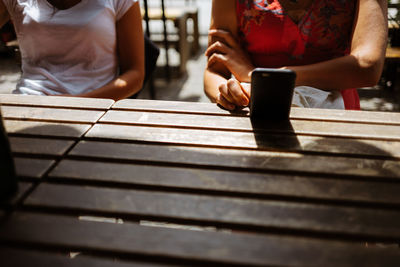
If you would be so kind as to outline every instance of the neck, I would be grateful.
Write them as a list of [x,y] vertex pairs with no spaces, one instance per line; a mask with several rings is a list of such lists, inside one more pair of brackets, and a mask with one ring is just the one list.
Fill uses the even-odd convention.
[[82,1],[80,0],[45,0],[48,2],[57,9],[62,10],[70,8],[75,5]]

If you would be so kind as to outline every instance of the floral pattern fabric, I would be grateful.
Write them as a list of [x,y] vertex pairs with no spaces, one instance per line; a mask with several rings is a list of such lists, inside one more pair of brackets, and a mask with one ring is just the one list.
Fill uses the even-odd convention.
[[[315,0],[298,23],[294,22],[286,13],[279,0],[237,0],[237,13],[239,40],[252,59],[254,65],[258,67],[279,67],[311,64],[343,56],[350,52],[351,37],[357,0]],[[359,109],[359,99],[355,89],[349,89],[353,92],[342,92],[346,105],[346,100],[355,102],[345,108]]]

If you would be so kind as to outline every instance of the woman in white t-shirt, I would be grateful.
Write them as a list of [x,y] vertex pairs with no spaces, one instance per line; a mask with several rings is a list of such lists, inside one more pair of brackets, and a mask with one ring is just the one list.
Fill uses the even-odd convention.
[[20,47],[22,62],[22,76],[13,93],[40,95],[70,95],[84,97],[112,98],[116,100],[125,98],[136,93],[141,89],[144,77],[144,43],[140,10],[138,0],[0,0],[0,27],[10,18],[13,22]]

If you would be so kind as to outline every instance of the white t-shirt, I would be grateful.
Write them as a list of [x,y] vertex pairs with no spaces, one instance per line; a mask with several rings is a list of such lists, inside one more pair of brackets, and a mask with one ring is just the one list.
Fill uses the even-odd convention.
[[55,8],[45,0],[3,0],[9,12],[15,28],[19,43],[22,60],[22,76],[14,93],[42,95],[55,94],[70,94],[74,95],[91,91],[105,85],[116,77],[118,70],[118,62],[116,48],[116,23],[129,9],[138,0],[83,0],[71,8],[64,10],[59,10]]

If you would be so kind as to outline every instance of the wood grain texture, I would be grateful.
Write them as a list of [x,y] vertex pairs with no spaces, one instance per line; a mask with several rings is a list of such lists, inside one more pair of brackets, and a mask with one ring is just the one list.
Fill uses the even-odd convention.
[[68,140],[47,139],[43,138],[16,137],[10,137],[9,139],[11,147],[12,153],[27,154],[41,156],[62,156],[74,143],[74,141]]
[[19,95],[10,94],[0,94],[0,104],[4,105],[27,106],[47,107],[78,108],[91,109],[106,110],[110,108],[114,103],[114,101],[110,99],[81,98],[75,97],[48,96]]
[[[265,134],[261,133],[243,132],[236,132],[214,130],[194,129],[186,129],[159,127],[135,126],[105,124],[96,124],[85,136],[89,138],[97,138],[121,140],[125,140],[169,143],[197,145],[236,147],[256,149],[275,145],[279,147],[287,148],[294,145],[300,145],[299,139],[302,137],[291,136],[291,137]],[[319,132],[318,135],[320,139],[327,137],[351,137],[347,140],[343,141],[344,145],[353,142],[357,142],[357,138],[376,138],[382,141],[396,141],[400,139],[400,128],[386,131],[383,128],[381,132],[377,130],[372,133],[362,133],[360,128],[360,134],[350,133],[351,131],[334,134],[333,129],[325,133],[321,130],[317,130],[313,133]],[[304,146],[308,139],[302,138]],[[311,132],[301,131],[304,133],[311,134]],[[339,145],[340,139],[335,141]]]
[[42,178],[45,173],[52,167],[56,160],[24,158],[16,157],[14,159],[16,171],[17,176],[24,177],[39,179]]
[[104,142],[82,141],[70,153],[71,156],[87,157],[97,158],[106,160],[152,162],[165,163],[179,165],[189,165],[200,166],[208,168],[218,168],[247,169],[263,171],[273,171],[288,172],[292,175],[298,175],[302,173],[324,175],[344,175],[371,178],[389,178],[397,180],[400,176],[400,162],[397,160],[381,160],[340,157],[317,156],[311,155],[304,155],[296,153],[290,153],[259,151],[253,151],[196,147],[157,145],[133,144],[122,143]]
[[57,179],[67,179],[83,183],[91,182],[106,183],[108,187],[117,186],[123,187],[129,186],[143,186],[154,187],[158,190],[189,190],[193,193],[202,191],[204,193],[210,192],[222,195],[247,195],[255,197],[290,198],[314,199],[320,201],[326,200],[331,201],[344,201],[371,204],[383,204],[396,206],[400,205],[400,184],[379,182],[357,181],[331,179],[320,177],[295,176],[263,173],[256,173],[212,170],[192,168],[152,166],[133,164],[112,163],[91,161],[63,160],[49,175],[54,183]]
[[5,242],[39,244],[51,247],[70,248],[76,251],[94,250],[100,252],[108,251],[121,255],[144,255],[150,258],[162,260],[168,262],[172,259],[179,261],[185,265],[191,265],[190,262],[216,265],[220,264],[250,266],[264,266],[268,265],[279,266],[393,266],[400,261],[400,254],[398,250],[367,248],[362,245],[338,242],[331,242],[309,239],[268,235],[258,235],[238,233],[205,232],[158,228],[141,226],[129,223],[117,224],[81,221],[75,218],[24,213],[14,215],[0,230],[0,239]]
[[248,109],[240,113],[232,113],[226,110],[219,108],[217,105],[209,103],[200,103],[177,101],[163,101],[158,100],[152,101],[140,99],[124,99],[116,102],[112,107],[112,109],[130,110],[145,111],[156,111],[169,112],[186,113],[205,114],[228,115],[249,115]]
[[[189,136],[188,142],[195,144],[193,140],[200,135],[187,130],[192,129],[200,128],[202,135],[209,135],[208,141],[208,145],[214,145],[232,147],[240,147],[256,149],[288,149],[294,151],[304,151],[340,153],[344,153],[364,155],[375,155],[400,157],[400,142],[383,140],[350,139],[333,137],[333,131],[331,137],[323,136],[324,132],[319,127],[324,125],[320,125],[315,122],[314,128],[321,132],[321,136],[293,135],[296,130],[293,124],[289,125],[285,124],[260,128],[272,133],[254,132],[253,127],[258,127],[252,124],[248,118],[242,117],[215,117],[211,119],[207,116],[179,114],[110,111],[103,117],[101,121],[116,124],[128,124],[141,126],[148,125],[168,127],[172,128],[177,127],[183,127],[176,131],[153,128],[144,128],[153,133],[181,132],[182,137]],[[377,138],[375,131],[376,127],[369,127],[369,132],[373,138]],[[349,127],[358,127],[353,125],[342,126],[347,132]],[[150,135],[142,128],[137,128],[145,135]],[[298,131],[304,132],[302,125],[298,125]],[[315,130],[307,134],[317,134]],[[222,129],[227,131],[213,131]],[[392,137],[396,139],[396,132]],[[183,137],[181,143],[186,141]],[[124,131],[128,135],[130,131]],[[205,131],[210,128],[212,131]],[[373,149],[375,146],[380,149]],[[332,123],[334,129],[336,125]],[[336,132],[340,131],[339,127]]]
[[82,137],[85,132],[91,127],[91,124],[83,124],[63,123],[47,122],[29,121],[9,120],[5,120],[4,125],[9,135],[40,136],[60,137],[71,138],[78,138]]
[[28,191],[32,189],[33,184],[28,182],[19,182],[18,185],[18,192],[8,201],[7,201],[6,205],[14,206],[17,205],[28,192]]
[[273,228],[277,232],[289,229],[294,231],[317,232],[335,235],[335,234],[370,237],[380,239],[400,239],[400,212],[371,209],[312,204],[291,203],[282,201],[254,200],[230,197],[204,196],[192,194],[168,193],[150,191],[98,188],[99,187],[49,184],[42,183],[23,203],[27,206],[42,207],[65,210],[74,210],[86,212],[96,212],[102,214],[118,214],[146,218],[160,218],[157,220],[182,220],[197,221],[212,225],[235,225],[247,227],[259,227],[268,229]]
[[337,136],[371,138],[376,138],[400,140],[400,125],[375,125],[372,128],[369,124],[359,123],[333,122],[324,121],[302,120],[293,120],[288,124],[283,123],[259,122],[252,122],[248,117],[220,116],[180,114],[143,112],[109,111],[100,122],[124,123],[142,125],[154,125],[176,127],[198,128],[254,132],[255,131],[280,132],[302,134],[307,134],[327,136]]
[[59,109],[44,107],[32,107],[10,106],[2,106],[1,108],[2,114],[4,119],[15,119],[37,121],[67,122],[74,123],[95,123],[104,113],[104,111],[89,110],[73,109],[65,109],[59,108]]
[[[127,99],[125,100],[120,100],[113,105],[113,109],[118,110],[155,111],[161,112],[202,114],[226,116],[248,116],[249,112],[248,107],[241,111],[232,112],[219,108],[216,104],[210,103],[198,103],[178,101],[161,101],[134,99]],[[339,110],[313,109],[297,108],[292,108],[290,118],[294,119],[328,121],[357,122],[384,124],[400,125],[400,113],[380,112],[374,112],[370,111],[366,112],[359,111]]]
[[24,267],[28,266],[49,267],[132,267],[142,266],[146,267],[157,266],[163,266],[165,265],[152,264],[141,262],[127,261],[123,261],[115,259],[102,258],[98,258],[90,256],[81,255],[71,258],[67,253],[53,252],[47,252],[32,250],[3,247],[0,247],[0,258],[2,262],[2,266],[9,267]]

